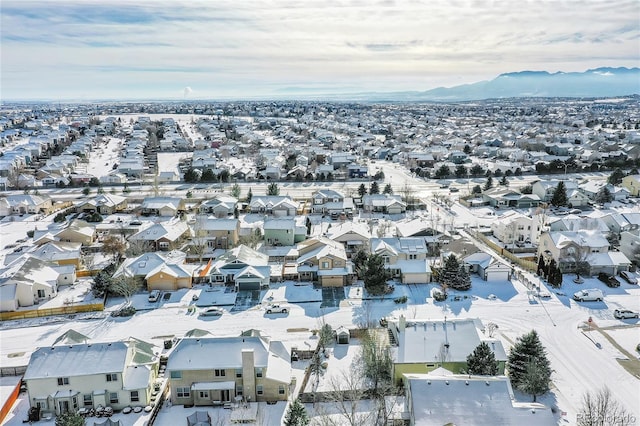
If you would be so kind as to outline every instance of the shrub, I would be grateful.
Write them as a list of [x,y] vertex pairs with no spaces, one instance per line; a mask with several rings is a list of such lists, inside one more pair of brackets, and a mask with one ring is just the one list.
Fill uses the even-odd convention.
[[401,304],[406,303],[408,299],[406,295],[394,299],[394,302],[397,304]]

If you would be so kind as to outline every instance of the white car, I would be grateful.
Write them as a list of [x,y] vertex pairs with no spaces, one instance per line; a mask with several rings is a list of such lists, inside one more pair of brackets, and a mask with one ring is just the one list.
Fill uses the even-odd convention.
[[220,316],[223,314],[223,310],[221,308],[217,307],[209,307],[200,312],[201,317],[202,316]]
[[266,307],[266,312],[267,314],[278,313],[284,313],[286,314],[289,310],[288,306],[277,304],[272,304]]
[[158,290],[152,290],[149,295],[148,297],[148,301],[152,303],[158,301],[160,297],[160,291]]
[[628,310],[624,310],[616,309],[614,312],[614,317],[617,319],[622,319],[639,318],[639,313]]

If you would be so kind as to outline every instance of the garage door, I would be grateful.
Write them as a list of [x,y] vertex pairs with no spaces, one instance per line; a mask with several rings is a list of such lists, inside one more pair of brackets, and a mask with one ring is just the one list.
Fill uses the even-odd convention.
[[242,282],[238,283],[238,288],[240,291],[259,290],[260,290],[260,281],[245,281],[247,282]]

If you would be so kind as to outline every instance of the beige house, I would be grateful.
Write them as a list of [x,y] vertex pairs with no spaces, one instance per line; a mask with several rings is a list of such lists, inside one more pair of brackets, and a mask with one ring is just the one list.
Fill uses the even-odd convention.
[[199,245],[204,245],[208,251],[212,251],[216,249],[227,249],[238,245],[240,233],[240,221],[237,219],[224,219],[211,217],[199,217],[194,224],[191,225],[191,231],[195,241]]
[[623,178],[622,181],[621,186],[629,191],[629,195],[636,197],[640,195],[640,175],[630,175]]
[[420,237],[408,237],[404,238],[373,238],[370,242],[370,253],[380,255],[384,261],[385,267],[389,272],[391,277],[398,279],[403,283],[412,284],[427,283],[431,281],[431,270],[427,258],[429,251],[425,239]]
[[243,337],[199,338],[184,338],[179,342],[169,358],[166,371],[169,378],[171,393],[171,400],[173,404],[202,406],[219,405],[236,401],[238,397],[250,402],[271,401],[286,401],[289,395],[291,380],[291,370],[290,355],[281,341],[271,341],[264,337]]
[[341,287],[348,284],[353,278],[353,264],[348,258],[344,247],[341,243],[331,240],[325,237],[316,237],[300,243],[298,247],[299,256],[297,260],[297,272],[299,281],[311,281],[320,283],[324,287]]
[[166,290],[164,291],[176,290],[182,288],[192,288],[192,273],[190,269],[187,265],[173,264],[165,264],[160,265],[145,276],[148,290]]
[[57,415],[67,412],[75,412],[82,408],[89,409],[99,405],[119,410],[129,406],[146,406],[150,404],[153,384],[157,376],[159,357],[155,354],[159,349],[150,344],[131,337],[128,341],[69,345],[38,348],[32,355],[23,379],[27,386],[28,400],[31,407],[39,407],[43,414],[49,413]]
[[84,247],[93,244],[96,238],[96,232],[94,226],[82,220],[73,220],[68,227],[55,234],[55,238],[64,242],[72,242],[81,243]]

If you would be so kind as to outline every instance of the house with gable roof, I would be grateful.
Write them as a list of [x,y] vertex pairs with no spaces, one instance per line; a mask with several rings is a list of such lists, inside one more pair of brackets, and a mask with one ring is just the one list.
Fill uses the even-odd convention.
[[48,300],[56,296],[58,292],[58,279],[61,273],[55,269],[56,265],[46,261],[28,255],[25,255],[15,260],[0,271],[0,311],[15,311],[20,307],[33,306],[41,301]]
[[352,215],[355,209],[352,197],[345,197],[344,194],[338,191],[330,189],[321,189],[314,192],[312,196],[312,212],[333,215],[338,215],[344,212],[348,217]]
[[153,390],[153,384],[157,376],[159,365],[158,348],[151,344],[134,338],[118,342],[65,345],[39,348],[32,354],[23,379],[26,384],[29,404],[33,407],[38,407],[41,413],[60,415],[67,412],[76,412],[82,408],[89,409],[101,406],[120,410],[128,406],[137,406],[144,407],[150,404]]
[[212,215],[218,218],[225,218],[233,215],[237,207],[238,201],[236,198],[225,194],[220,194],[211,199],[203,201],[198,208],[201,215],[202,214]]
[[212,262],[209,274],[210,282],[216,284],[234,284],[236,291],[247,290],[259,290],[269,286],[271,273],[271,268],[268,264],[269,259],[268,255],[256,251],[245,245],[240,245],[227,251]]
[[467,358],[481,342],[486,342],[494,354],[498,365],[498,374],[504,374],[507,357],[505,350],[500,340],[485,335],[485,329],[480,319],[467,318],[463,319],[425,320],[408,320],[401,314],[398,320],[389,320],[388,325],[392,343],[393,370],[391,375],[396,383],[400,383],[404,374],[424,374],[441,367],[445,368],[455,373],[460,373],[467,370]]
[[156,216],[171,217],[175,216],[180,212],[185,210],[184,202],[181,198],[171,197],[146,197],[140,207],[140,213],[144,216]]
[[402,283],[409,284],[425,284],[431,282],[431,268],[428,260],[429,250],[423,237],[411,237],[397,238],[371,238],[369,252],[381,256],[384,262],[385,267],[392,278],[399,279]]
[[455,374],[444,368],[439,368],[426,374],[404,374],[403,381],[406,394],[405,410],[410,426],[445,425],[460,424],[478,426],[511,425],[528,426],[551,426],[557,424],[557,420],[551,409],[540,403],[526,402],[516,402],[512,387],[508,378],[504,376],[476,376]]
[[[296,262],[295,272],[299,281],[308,281],[317,282],[324,287],[340,287],[350,283],[353,278],[353,263],[348,258],[344,246],[340,243],[324,237],[315,237],[306,240],[298,244],[298,248],[299,256]],[[295,273],[292,270],[287,275]]]
[[366,224],[353,222],[344,222],[342,223],[331,227],[328,231],[326,236],[332,240],[344,244],[348,256],[351,257],[352,254],[361,249],[368,251],[371,234],[369,228]]
[[171,393],[172,404],[203,406],[221,405],[241,399],[252,402],[273,401],[286,401],[289,397],[291,378],[291,366],[290,355],[282,342],[268,339],[262,336],[242,336],[238,337],[218,337],[184,338],[176,346],[168,360],[167,371]]

